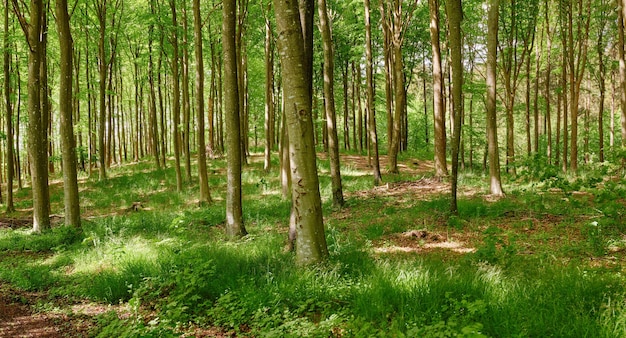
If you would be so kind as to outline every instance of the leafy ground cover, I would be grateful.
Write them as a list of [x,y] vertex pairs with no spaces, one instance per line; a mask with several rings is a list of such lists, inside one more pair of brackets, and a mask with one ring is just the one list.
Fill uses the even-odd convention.
[[[550,166],[534,167],[531,161],[518,169],[518,176],[507,178],[506,198],[495,199],[485,195],[485,177],[468,169],[462,176],[459,216],[448,215],[448,184],[431,178],[431,163],[405,156],[398,176],[385,176],[385,185],[373,187],[366,158],[348,154],[343,158],[343,176],[347,205],[341,209],[331,208],[328,164],[322,155],[319,165],[330,258],[323,266],[297,268],[290,253],[284,252],[290,203],[282,198],[276,170],[265,175],[259,158],[253,156],[244,174],[244,215],[250,236],[232,243],[224,239],[224,162],[212,160],[210,182],[215,203],[201,208],[196,201],[197,185],[191,184],[183,193],[176,193],[173,169],[152,170],[148,161],[112,169],[111,178],[104,182],[84,178],[81,184],[81,199],[84,222],[82,231],[63,227],[59,216],[52,230],[36,236],[29,231],[29,189],[18,192],[18,212],[0,219],[0,336],[20,332],[33,336],[165,337],[170,336],[327,336],[466,337],[501,336],[617,337],[626,335],[626,306],[623,267],[626,256],[625,216],[626,188],[618,169],[598,165],[569,178]],[[62,213],[60,181],[52,184],[53,212]]]

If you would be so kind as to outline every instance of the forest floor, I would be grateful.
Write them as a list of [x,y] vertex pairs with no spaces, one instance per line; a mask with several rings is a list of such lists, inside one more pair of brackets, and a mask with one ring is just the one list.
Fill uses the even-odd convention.
[[[571,259],[584,261],[584,265],[619,269],[626,260],[626,236],[615,237],[608,244],[597,229],[586,224],[597,224],[596,219],[608,220],[617,216],[616,224],[620,222],[626,201],[622,198],[611,201],[616,205],[595,214],[594,196],[580,188],[565,193],[560,189],[540,189],[531,202],[509,194],[506,202],[496,206],[499,200],[487,195],[479,185],[469,183],[460,185],[459,195],[465,202],[460,219],[444,214],[441,204],[450,190],[450,183],[432,177],[433,162],[425,160],[405,159],[399,164],[401,176],[384,175],[385,183],[380,186],[345,191],[347,206],[324,214],[327,221],[335,227],[369,243],[369,255],[375,257],[430,255],[453,259],[478,252],[485,260],[509,265],[510,255],[522,257],[552,257],[566,265]],[[0,337],[89,337],[97,334],[102,325],[102,316],[111,312],[123,319],[136,315],[127,302],[109,303],[51,291],[50,285],[42,288],[24,287],[8,283],[0,278]],[[123,218],[127,215],[158,213],[172,201],[157,203],[157,192],[151,187],[146,194],[135,190],[124,202],[115,196],[107,196],[112,200],[103,202],[104,207],[83,206],[83,216],[88,219],[104,219],[110,216]],[[5,249],[0,248],[0,262],[5,267],[31,261],[45,261],[52,256],[55,250]],[[32,226],[27,194],[20,194],[17,198],[22,201],[16,213],[0,217],[0,231],[25,230]],[[366,156],[341,155],[342,166],[347,182],[369,175],[371,170]],[[116,184],[134,184],[142,174],[131,168],[128,180],[105,184],[83,181],[80,190],[100,197]],[[232,336],[234,332],[217,327],[191,325],[179,331],[185,337],[221,337]],[[173,194],[164,179],[157,176],[151,186],[157,188],[159,194]],[[61,195],[62,183],[58,180],[51,182],[51,195]],[[63,221],[61,217],[55,214],[52,218],[53,228]],[[250,158],[251,163],[263,162],[259,154]],[[255,185],[257,190],[262,190],[264,182],[262,177]],[[59,213],[61,201],[57,199],[52,209]],[[223,173],[223,167],[212,168],[214,175]],[[589,212],[571,209],[568,205],[593,210]],[[81,198],[87,203],[95,203],[90,195]],[[211,189],[222,189],[224,183],[216,183]],[[381,156],[381,165],[387,164],[386,156]],[[193,205],[188,201],[180,201],[179,205]],[[325,161],[325,155],[320,153],[319,158]],[[254,227],[255,220],[251,219],[249,225]],[[216,230],[220,230],[223,224],[217,224]],[[321,175],[327,174],[322,166]],[[66,269],[75,269],[71,264]]]

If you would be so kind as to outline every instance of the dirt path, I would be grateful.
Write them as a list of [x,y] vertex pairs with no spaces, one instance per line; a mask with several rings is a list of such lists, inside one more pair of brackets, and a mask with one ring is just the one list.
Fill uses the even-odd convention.
[[43,298],[41,294],[30,292],[17,291],[11,288],[6,285],[0,284],[0,337],[6,338],[19,337],[55,338],[72,337],[89,337],[88,332],[92,322],[88,320],[83,320],[78,316],[69,316],[60,312],[49,312],[49,311],[38,313],[32,310],[32,305],[37,304],[37,300]]

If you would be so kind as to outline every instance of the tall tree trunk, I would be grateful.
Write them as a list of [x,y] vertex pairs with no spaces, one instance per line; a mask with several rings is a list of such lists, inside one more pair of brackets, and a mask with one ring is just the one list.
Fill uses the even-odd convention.
[[182,33],[183,48],[182,63],[182,95],[183,117],[183,127],[182,148],[185,159],[185,173],[187,182],[191,182],[192,178],[191,173],[191,159],[190,148],[191,138],[190,134],[191,114],[190,96],[189,87],[189,52],[188,33],[187,2],[184,0],[182,7],[183,30]]
[[264,162],[264,171],[269,172],[271,168],[271,151],[273,147],[274,129],[274,94],[274,51],[271,19],[270,21],[269,13],[271,9],[271,2],[269,2],[265,14],[265,81],[265,118],[264,122],[265,139]]
[[224,58],[224,108],[226,116],[227,142],[227,180],[226,219],[226,233],[229,238],[238,238],[246,235],[247,231],[244,226],[242,208],[241,171],[241,162],[240,119],[238,74],[235,29],[236,17],[236,0],[225,0],[223,4],[223,21],[222,38]]
[[99,24],[98,56],[99,76],[99,97],[98,134],[98,153],[99,175],[99,180],[101,181],[106,179],[106,169],[105,156],[106,150],[105,145],[106,109],[106,94],[107,74],[108,64],[105,46],[105,42],[107,22],[107,0],[101,0],[96,5]]
[[73,49],[71,32],[69,24],[70,20],[67,7],[67,0],[56,0],[56,19],[59,36],[61,60],[60,59],[59,106],[61,118],[60,129],[60,133],[62,145],[63,167],[63,177],[65,216],[65,224],[69,226],[78,227],[81,225],[77,174],[76,149],[73,126],[72,92],[73,72]]
[[372,172],[374,180],[374,185],[379,186],[382,182],[382,178],[380,168],[376,122],[375,115],[375,106],[374,102],[375,98],[375,93],[374,88],[375,84],[373,70],[372,42],[371,33],[370,10],[370,0],[364,0],[364,9],[366,36],[365,46],[366,54],[366,77],[367,99],[366,110],[369,139],[369,145],[368,149],[372,159]]
[[446,135],[445,120],[443,98],[443,83],[439,37],[439,0],[429,0],[430,24],[430,33],[433,56],[432,64],[433,70],[433,85],[434,107],[433,115],[434,117],[434,137],[435,169],[435,177],[442,178],[448,175],[446,156]]
[[205,127],[204,86],[204,62],[203,57],[202,26],[200,8],[200,0],[193,0],[194,34],[195,55],[196,63],[196,94],[197,128],[197,142],[198,146],[197,155],[200,192],[199,203],[203,204],[212,202],[208,181],[206,157]]
[[496,91],[496,82],[497,47],[498,31],[499,7],[500,0],[489,0],[487,43],[487,108],[487,138],[489,162],[490,188],[490,194],[502,197],[503,193],[501,182],[497,132]]
[[349,150],[351,149],[350,140],[349,119],[348,96],[348,65],[347,61],[343,64],[342,69],[343,96],[343,131],[344,145],[344,149]]
[[[624,29],[626,29],[626,0],[619,0],[618,5],[618,34],[619,39],[618,43],[619,61],[620,104],[621,116],[620,120],[621,122],[621,147],[623,151],[626,146],[626,66]],[[626,158],[621,155],[622,167],[626,167]]]
[[[326,115],[326,124],[329,136],[328,153],[330,161],[330,170],[332,186],[333,205],[340,208],[344,203],[341,178],[338,139],[336,127],[336,118],[334,94],[334,54],[330,23],[326,4],[326,0],[318,0],[318,8],[320,24],[319,26],[322,38],[324,59],[324,65],[323,69],[324,75],[324,104]],[[343,101],[347,101],[346,96]]]
[[[153,46],[154,24],[151,23],[149,27],[148,40],[148,54],[149,60],[148,69],[148,76],[150,89],[150,130],[152,145],[152,150],[154,157],[156,169],[161,169],[158,129],[156,93],[154,75]],[[155,15],[154,0],[150,0],[151,13]]]
[[178,193],[182,191],[182,176],[180,159],[181,155],[180,114],[180,90],[179,67],[179,57],[178,34],[177,32],[178,28],[176,8],[176,0],[170,0],[170,5],[172,13],[172,26],[173,24],[171,43],[172,43],[173,53],[171,60],[172,74],[171,82],[172,82],[172,133],[175,161],[175,165],[177,188]]
[[400,0],[393,0],[392,18],[393,17],[391,44],[392,49],[393,71],[394,110],[392,134],[389,137],[391,142],[390,151],[388,155],[389,165],[389,171],[392,173],[398,173],[397,157],[401,148],[402,132],[402,128],[404,112],[403,113],[405,99],[404,68],[402,52],[403,37],[402,24],[402,4]]
[[28,145],[33,204],[33,231],[40,232],[50,228],[50,212],[48,178],[48,158],[46,136],[48,127],[47,120],[44,116],[48,112],[42,109],[41,96],[41,88],[46,86],[42,83],[41,72],[43,53],[43,44],[44,6],[43,0],[32,0],[29,7],[30,11],[30,20],[27,24],[24,14],[20,12],[14,6],[14,11],[24,31],[29,48],[28,69],[28,136],[29,140]]
[[238,9],[236,12],[236,22],[235,39],[237,68],[238,94],[239,102],[240,136],[241,150],[240,154],[242,158],[242,163],[247,165],[248,145],[248,124],[247,105],[246,98],[247,94],[246,81],[246,62],[244,36],[246,27],[246,23],[248,11],[248,6],[249,0],[237,0]]
[[7,147],[6,154],[7,176],[7,186],[6,209],[7,214],[15,211],[13,196],[13,184],[15,168],[14,153],[13,111],[11,95],[12,91],[10,82],[11,77],[10,68],[11,58],[9,53],[10,49],[9,34],[9,0],[5,0],[4,17],[4,42],[3,61],[4,83],[4,94],[6,109],[6,125]]
[[356,75],[355,94],[357,102],[357,126],[358,148],[359,154],[363,154],[363,148],[364,144],[363,137],[363,112],[361,96],[361,87],[362,83],[361,72],[361,65],[359,62],[358,66],[354,61],[353,64],[353,70]]
[[461,35],[461,24],[463,13],[462,14],[461,0],[447,0],[446,5],[446,11],[449,23],[449,36],[451,56],[451,61],[453,81],[452,86],[454,125],[452,143],[452,172],[451,203],[450,210],[452,214],[458,214],[457,197],[459,158],[459,153],[461,134],[461,123],[463,96],[462,92],[463,78],[463,71],[461,50],[462,46]]
[[[599,156],[599,161],[603,163],[605,159],[604,152],[604,109],[605,105],[606,77],[606,68],[604,64],[604,50],[605,46],[604,39],[604,31],[607,20],[603,12],[601,15],[601,29],[599,30],[598,41],[596,46],[598,55],[598,67],[599,93],[598,122]],[[603,0],[601,3],[603,9],[605,5]]]
[[535,51],[536,55],[536,63],[534,84],[533,91],[533,109],[534,131],[534,153],[537,154],[539,153],[539,136],[540,132],[539,121],[539,109],[538,105],[539,91],[539,84],[541,63],[541,59],[543,48],[543,31],[542,29],[540,38],[540,42],[537,46]]
[[551,80],[552,62],[551,58],[552,40],[552,31],[550,27],[550,9],[548,0],[546,0],[545,3],[546,27],[547,44],[546,67],[545,92],[546,102],[546,113],[547,141],[547,156],[549,163],[552,163],[553,159],[552,125],[551,108],[551,94],[552,90],[551,85]]
[[311,106],[312,98],[312,73],[306,69],[307,59],[312,56],[312,45],[306,42],[296,2],[286,0],[274,0],[275,12],[279,39],[278,39],[283,76],[286,121],[289,135],[289,150],[292,174],[291,178],[293,215],[295,220],[297,232],[296,245],[296,259],[299,264],[310,264],[319,262],[328,256],[328,251],[325,236],[316,164]]

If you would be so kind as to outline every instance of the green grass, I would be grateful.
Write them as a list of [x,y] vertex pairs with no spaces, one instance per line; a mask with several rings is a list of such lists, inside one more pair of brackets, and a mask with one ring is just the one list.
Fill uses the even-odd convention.
[[[234,242],[226,241],[223,228],[225,184],[222,161],[212,161],[210,183],[215,203],[200,208],[195,202],[198,182],[190,182],[182,192],[176,192],[173,169],[151,170],[151,162],[113,168],[107,181],[86,180],[81,196],[83,211],[91,215],[80,231],[60,226],[38,235],[24,229],[0,229],[0,280],[20,289],[47,293],[53,300],[61,298],[69,302],[87,299],[108,304],[128,303],[132,309],[131,318],[121,319],[108,313],[99,317],[92,335],[132,337],[147,336],[177,336],[190,324],[245,336],[273,337],[280,336],[510,337],[558,336],[563,337],[616,337],[626,335],[626,290],[622,278],[625,246],[623,204],[626,187],[620,179],[599,184],[596,178],[606,168],[598,168],[577,178],[562,177],[561,191],[537,178],[550,169],[540,168],[505,189],[512,192],[506,198],[490,202],[479,196],[459,198],[459,217],[449,216],[447,196],[397,196],[362,193],[373,188],[370,176],[349,164],[344,164],[344,191],[348,197],[343,210],[330,208],[330,179],[323,175],[320,181],[324,204],[326,232],[330,256],[325,264],[305,268],[296,266],[292,254],[283,252],[291,202],[282,198],[277,168],[265,175],[260,162],[248,165],[243,176],[244,217],[250,236]],[[419,251],[415,253],[379,253],[374,248],[396,243],[398,234],[416,228],[461,239],[476,252],[460,254],[441,249]],[[463,186],[484,192],[485,177],[470,172],[462,177]],[[415,181],[423,177],[385,175],[385,182]],[[134,202],[141,202],[146,209],[135,212],[125,210]],[[21,191],[17,205],[25,205],[29,195]],[[54,201],[60,201],[60,192],[53,189]],[[319,161],[322,172],[327,171],[327,162]]]

